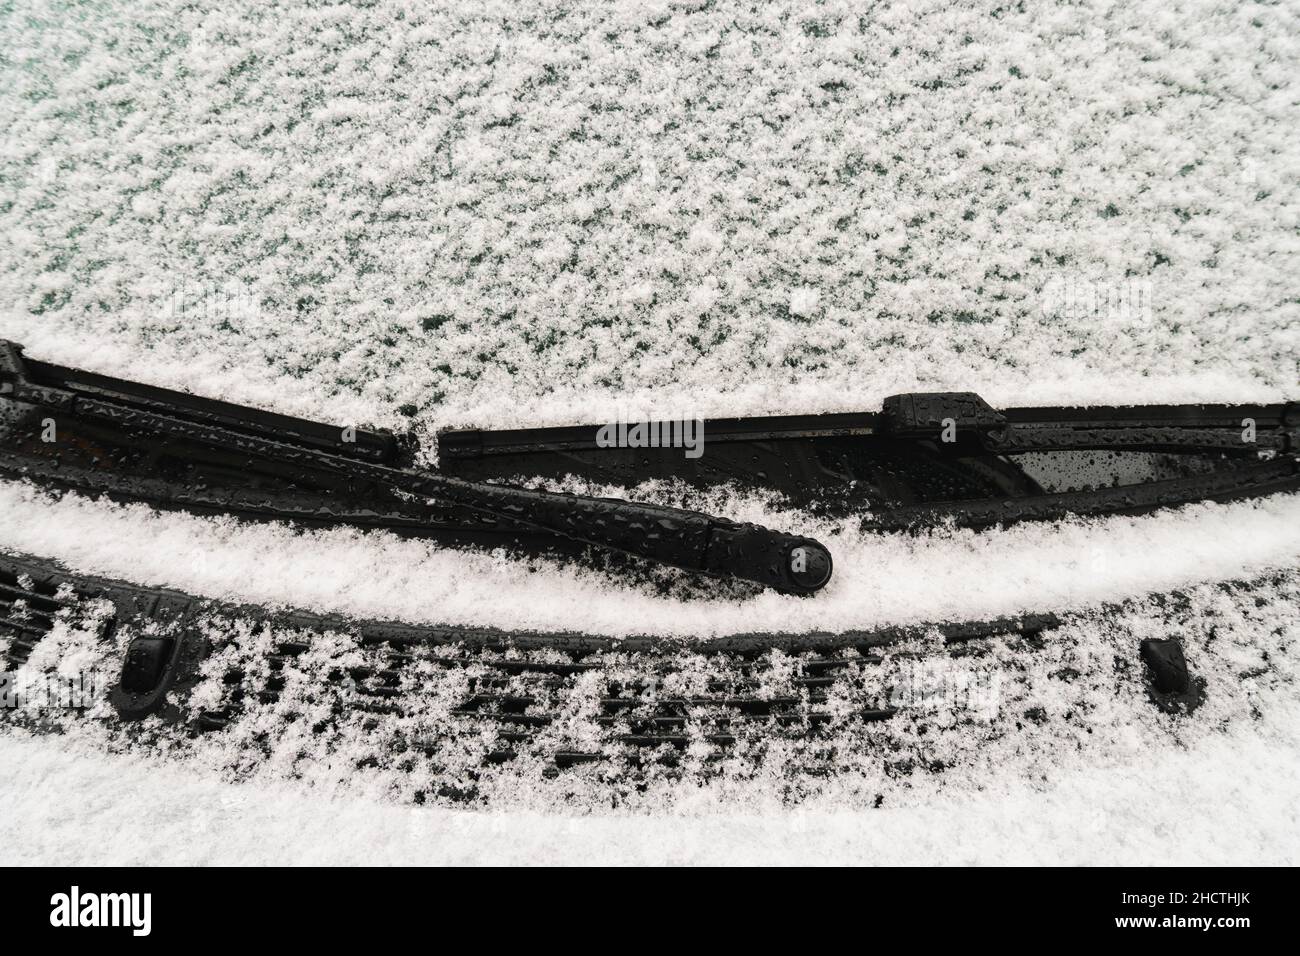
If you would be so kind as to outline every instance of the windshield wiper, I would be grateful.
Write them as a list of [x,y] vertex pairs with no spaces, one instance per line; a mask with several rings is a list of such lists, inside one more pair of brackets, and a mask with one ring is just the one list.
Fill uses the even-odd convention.
[[881,412],[712,420],[702,423],[708,453],[693,461],[676,450],[600,448],[594,426],[493,431],[453,430],[439,434],[439,448],[443,471],[464,476],[576,474],[591,480],[616,481],[633,472],[640,480],[676,478],[703,486],[731,481],[777,491],[793,504],[845,515],[865,514],[863,528],[889,532],[945,524],[977,528],[1078,515],[1135,513],[1206,500],[1221,501],[1300,490],[1300,408],[1299,404],[1094,407],[1029,407],[995,410],[974,393],[913,393],[886,398]]
[[[828,549],[812,539],[664,506],[534,490],[522,485],[573,478],[625,488],[649,480],[678,480],[707,490],[723,485],[778,493],[790,506],[857,520],[868,531],[894,532],[943,525],[977,528],[1078,515],[1135,513],[1206,500],[1223,501],[1300,490],[1300,404],[992,408],[974,393],[914,393],[889,397],[879,412],[708,420],[697,424],[703,455],[629,441],[609,448],[607,424],[535,429],[443,431],[438,437],[438,470],[417,467],[413,443],[384,432],[339,428],[25,359],[17,345],[0,342],[0,395],[17,409],[0,442],[0,474],[114,499],[145,501],[157,507],[322,525],[343,523],[432,538],[450,544],[576,555],[591,547],[806,595],[826,585],[833,567]],[[46,420],[54,422],[56,441],[41,441]],[[663,423],[651,423],[646,433],[668,435]]]
[[[257,471],[260,462],[281,479],[281,489],[237,489],[233,496],[276,517],[277,502],[291,512],[329,512],[328,496],[304,504],[308,489],[332,482],[340,497],[372,501],[375,488],[432,501],[504,523],[507,529],[529,529],[688,570],[749,581],[796,594],[811,594],[827,584],[833,568],[828,550],[815,540],[691,511],[650,504],[545,491],[453,477],[413,467],[392,435],[310,422],[27,360],[18,345],[0,340],[0,398],[52,415],[54,441],[42,443],[30,429],[17,427],[0,460],[0,472],[77,487],[84,477],[87,489],[127,497],[205,500],[209,509],[219,509],[226,495],[204,477],[187,482],[167,473],[174,460],[192,459],[234,471]],[[114,481],[115,463],[136,465],[140,475],[127,483]],[[80,451],[85,466],[63,461]]]

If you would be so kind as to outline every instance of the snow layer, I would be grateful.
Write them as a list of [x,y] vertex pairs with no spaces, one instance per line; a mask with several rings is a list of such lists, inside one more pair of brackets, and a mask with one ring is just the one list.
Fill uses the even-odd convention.
[[1065,609],[1300,564],[1300,495],[1282,495],[1254,502],[1195,505],[1147,516],[1020,526],[1008,530],[936,532],[918,537],[861,532],[854,521],[820,521],[804,514],[765,510],[762,501],[721,496],[709,500],[709,511],[815,536],[832,547],[837,569],[830,585],[811,600],[764,591],[737,592],[718,584],[715,593],[685,598],[592,570],[492,553],[460,551],[353,529],[310,530],[154,511],[143,505],[121,506],[70,495],[54,498],[26,484],[0,482],[0,547],[55,558],[75,570],[168,587],[226,601],[284,605],[374,618],[612,634],[661,634],[692,638],[747,631],[843,630],[884,624],[984,618],[1023,612]]
[[[0,865],[165,864],[241,865],[532,864],[761,864],[1268,865],[1298,864],[1296,796],[1300,791],[1300,740],[1218,739],[1194,750],[1168,749],[1135,756],[1128,765],[1085,767],[1057,784],[1038,785],[1014,778],[982,794],[946,794],[923,806],[856,811],[810,805],[799,812],[741,810],[725,804],[657,817],[504,811],[493,813],[389,805],[277,783],[234,785],[156,760],[122,756],[108,757],[67,742],[0,737],[0,759],[10,771],[1,776]],[[1291,714],[1290,727],[1300,726],[1300,714]]]
[[26,341],[34,355],[344,422],[505,425],[591,418],[632,401],[707,414],[872,408],[884,394],[915,388],[974,388],[996,402],[1275,398],[1295,388],[1300,329],[1300,189],[1294,103],[1300,44],[1296,4],[1082,2],[1074,4],[931,0],[861,6],[847,2],[413,3],[397,0],[328,6],[236,0],[213,9],[176,0],[121,0],[88,6],[16,0],[0,16],[0,334]]

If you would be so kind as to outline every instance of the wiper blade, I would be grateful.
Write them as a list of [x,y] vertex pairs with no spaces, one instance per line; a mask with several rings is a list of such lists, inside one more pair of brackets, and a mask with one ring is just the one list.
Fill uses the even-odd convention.
[[[710,451],[700,459],[685,459],[679,450],[599,448],[596,426],[498,431],[448,430],[438,436],[444,469],[463,476],[576,474],[595,480],[677,478],[706,486],[730,480],[782,492],[794,504],[851,514],[869,512],[862,525],[868,530],[895,531],[948,523],[977,528],[1029,520],[1055,520],[1071,515],[1134,513],[1205,500],[1223,501],[1300,490],[1300,405],[1183,405],[1073,408],[1059,407],[992,408],[974,393],[916,393],[887,397],[880,412],[703,421],[700,427]],[[1131,471],[1137,481],[1122,480]]]
[[[174,441],[370,485],[457,506],[462,509],[582,543],[629,554],[691,571],[745,580],[795,594],[811,594],[827,584],[833,568],[829,551],[816,541],[751,524],[733,522],[702,513],[642,503],[544,491],[463,479],[417,469],[397,460],[396,441],[383,433],[340,428],[245,409],[168,390],[136,385],[41,363],[28,363],[15,343],[0,342],[0,397],[44,409],[73,421],[88,421],[134,437],[165,444]],[[22,469],[9,455],[10,474]]]
[[1094,490],[1039,494],[1016,498],[957,501],[899,507],[864,519],[862,529],[882,532],[943,525],[979,529],[1031,521],[1054,521],[1077,515],[1097,516],[1123,514],[1141,514],[1198,501],[1224,502],[1300,490],[1300,461],[1293,457],[1284,457],[1191,477],[1171,479]]

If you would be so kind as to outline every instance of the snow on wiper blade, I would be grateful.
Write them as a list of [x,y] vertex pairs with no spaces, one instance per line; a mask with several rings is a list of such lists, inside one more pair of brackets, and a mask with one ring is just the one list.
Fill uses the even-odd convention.
[[[263,500],[267,516],[276,517],[275,499],[294,501],[298,513],[322,510],[328,515],[335,499],[344,498],[363,509],[380,495],[386,505],[394,493],[433,501],[500,522],[504,530],[527,529],[693,571],[745,580],[795,594],[810,594],[825,586],[833,565],[827,548],[810,539],[677,508],[485,483],[418,469],[399,459],[393,438],[385,433],[338,428],[39,363],[26,362],[18,345],[0,341],[0,397],[48,412],[54,425],[53,442],[19,434],[0,455],[0,472],[121,497],[185,504],[187,498],[206,498],[206,510],[218,510],[226,491],[214,489],[207,475],[186,474],[188,459],[215,467],[214,456],[228,474],[262,464],[283,490],[271,491],[262,485],[233,492],[236,498]],[[59,441],[63,434],[75,435],[82,450],[92,441],[104,446],[104,454],[91,453],[87,468],[63,463],[61,456],[75,450]],[[114,464],[144,472],[115,482]],[[164,457],[175,463],[172,474],[160,473],[155,460]]]

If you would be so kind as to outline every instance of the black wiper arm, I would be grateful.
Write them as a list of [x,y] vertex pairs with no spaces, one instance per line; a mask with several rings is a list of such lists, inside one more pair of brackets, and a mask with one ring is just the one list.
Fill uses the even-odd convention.
[[[136,385],[25,360],[18,345],[0,340],[0,397],[56,410],[73,418],[106,423],[130,433],[164,436],[385,485],[398,491],[451,504],[595,546],[619,551],[687,570],[751,581],[789,593],[812,594],[828,583],[833,567],[829,551],[816,540],[695,512],[656,505],[484,483],[435,474],[393,463],[391,435],[331,427],[258,412],[162,389]],[[344,440],[345,431],[358,441]]]

